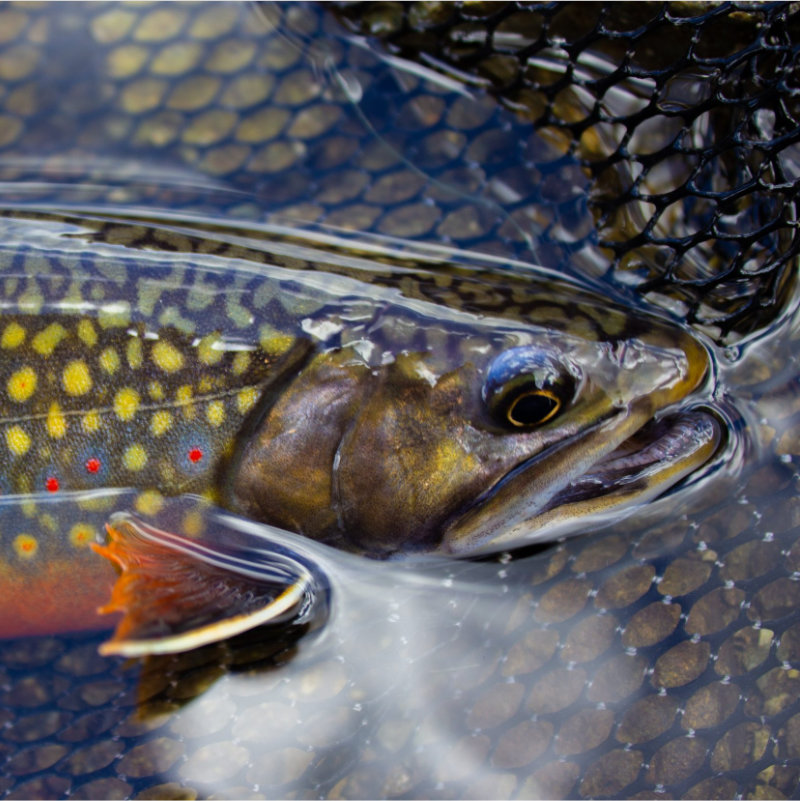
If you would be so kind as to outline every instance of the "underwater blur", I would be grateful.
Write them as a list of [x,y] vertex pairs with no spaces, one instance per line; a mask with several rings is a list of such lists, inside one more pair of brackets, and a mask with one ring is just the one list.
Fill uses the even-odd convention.
[[6,798],[338,798],[795,797],[800,779],[798,548],[797,203],[800,169],[797,79],[799,16],[790,5],[434,3],[156,3],[7,4],[0,8],[0,632],[0,793]]

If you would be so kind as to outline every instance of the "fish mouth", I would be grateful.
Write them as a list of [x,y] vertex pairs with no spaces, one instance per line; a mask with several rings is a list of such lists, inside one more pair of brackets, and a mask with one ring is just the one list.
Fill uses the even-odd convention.
[[716,416],[703,409],[691,409],[650,422],[597,462],[592,470],[575,479],[553,496],[541,510],[543,514],[562,506],[588,502],[600,496],[638,494],[652,487],[662,494],[688,475],[693,474],[717,452],[722,439],[722,428]]
[[[699,406],[667,412],[625,431],[626,425],[607,420],[519,464],[506,474],[468,510],[446,528],[442,541],[442,550],[453,555],[470,556],[553,539],[586,531],[589,519],[602,521],[663,495],[711,461],[724,442],[724,424],[711,409]],[[585,457],[572,455],[586,451]]]

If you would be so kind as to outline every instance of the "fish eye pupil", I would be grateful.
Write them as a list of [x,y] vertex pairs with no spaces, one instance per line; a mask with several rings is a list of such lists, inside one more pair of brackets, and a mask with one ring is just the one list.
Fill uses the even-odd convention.
[[530,429],[549,421],[574,399],[576,391],[576,380],[580,374],[578,369],[551,349],[537,345],[526,345],[508,349],[496,356],[490,364],[481,392],[482,399],[491,418],[503,428]]
[[558,410],[561,404],[558,399],[549,393],[541,391],[524,392],[512,401],[507,412],[507,418],[510,423],[520,427],[540,424],[551,418]]

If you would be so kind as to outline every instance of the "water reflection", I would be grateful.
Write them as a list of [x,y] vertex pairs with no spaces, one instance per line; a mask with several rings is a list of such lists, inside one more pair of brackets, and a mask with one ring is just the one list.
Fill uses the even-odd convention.
[[[289,647],[255,631],[239,642],[146,664],[141,675],[135,757],[125,756],[115,769],[134,789],[140,781],[171,780],[206,795],[280,797],[287,793],[390,797],[537,797],[626,794],[664,786],[682,793],[693,789],[708,771],[739,776],[740,765],[752,766],[748,779],[714,779],[725,790],[793,780],[789,768],[777,769],[792,743],[780,734],[795,705],[787,695],[795,627],[785,584],[793,574],[796,476],[783,459],[766,457],[738,489],[721,479],[659,502],[626,523],[519,558],[479,562],[375,563],[305,542],[332,581],[331,615],[324,627]],[[264,530],[226,516],[214,522],[259,537]],[[784,745],[767,747],[771,736]]]
[[[107,633],[21,639],[0,644],[0,790],[9,797],[266,797],[330,795],[334,797],[797,796],[800,752],[798,578],[798,437],[797,315],[758,339],[716,356],[720,395],[729,397],[743,440],[740,462],[616,525],[541,550],[475,563],[376,564],[308,544],[332,581],[331,607],[309,624],[263,630],[186,655],[129,663],[96,655]],[[624,74],[589,47],[579,55],[577,77],[604,87],[603,108],[615,119],[584,127],[575,158],[567,132],[571,109],[586,115],[595,101],[586,87],[570,86],[549,106],[545,90],[568,69],[565,49],[543,49],[530,63],[530,76],[544,85],[503,105],[466,83],[365,48],[306,5],[280,12],[290,35],[247,5],[176,6],[160,19],[195,31],[203,21],[242,43],[229,51],[212,38],[198,73],[149,74],[173,49],[121,31],[112,20],[129,16],[129,31],[144,31],[159,8],[62,5],[7,9],[3,22],[26,39],[3,46],[4,63],[24,72],[4,99],[0,168],[4,207],[49,209],[160,215],[181,236],[192,237],[203,213],[219,226],[212,245],[251,248],[263,230],[233,231],[229,219],[260,220],[274,210],[296,221],[392,235],[394,252],[410,237],[479,247],[524,276],[531,268],[509,256],[599,277],[610,269],[585,197],[590,184],[577,159],[610,159],[630,128],[644,195],[679,191],[700,163],[698,197],[666,207],[651,241],[625,254],[615,266],[616,294],[674,268],[688,283],[728,272],[733,259],[752,274],[788,260],[788,226],[773,226],[792,187],[769,174],[797,174],[791,146],[764,167],[764,147],[716,153],[706,161],[682,152],[659,162],[651,154],[668,128],[635,116],[651,102],[693,119],[681,140],[700,150],[738,122],[739,73],[688,68],[665,83]],[[620,159],[591,188],[604,210],[602,232],[613,243],[638,237],[653,209],[644,198],[619,206],[634,177],[628,159]],[[88,225],[5,221],[3,238],[14,261],[12,243],[58,254],[60,266],[85,258]],[[673,249],[676,231],[694,237],[697,217],[709,218],[706,191],[739,191],[754,173],[771,185],[757,196],[745,191],[717,222],[716,236],[750,232],[747,249],[726,238],[703,240],[687,251]],[[83,537],[98,535],[109,513],[131,503],[115,496],[93,499],[90,511],[53,498],[36,497],[40,517]],[[64,629],[56,614],[87,620],[112,580],[111,570],[84,602],[57,580],[47,627]],[[765,279],[760,292],[749,279],[718,292],[704,318],[711,333],[731,297],[761,297],[775,287]],[[32,633],[25,587],[5,572],[2,591],[20,607],[4,624],[14,636]],[[722,113],[692,114],[712,96],[696,87],[722,73],[736,88]],[[389,244],[351,237],[361,270],[383,271]],[[30,507],[6,497],[0,505],[0,535],[24,533]],[[792,112],[757,111],[751,141],[781,134]],[[227,117],[202,116],[214,109],[179,107],[204,96],[186,86],[225,96]],[[499,41],[525,48],[539,37],[539,27],[507,25]],[[661,57],[677,62],[682,36],[663,36],[666,56],[643,44],[637,60]],[[228,73],[218,66],[261,43],[264,59]],[[145,236],[134,244],[139,265],[159,260]],[[339,246],[329,272],[353,268],[354,254]],[[148,81],[173,108],[146,109]],[[680,315],[688,288],[660,301]],[[547,107],[547,137],[528,122]],[[330,231],[315,230],[313,252],[329,246]],[[205,257],[208,274],[225,270],[224,258]],[[89,249],[110,261],[115,249],[94,241]],[[293,267],[297,249],[278,253]],[[438,262],[461,258],[440,248]],[[736,12],[737,26],[756,12]]]
[[[751,376],[773,368],[764,351],[754,349],[727,374],[727,389],[741,391],[760,421],[750,432],[783,443],[774,457],[766,447],[739,487],[717,478],[652,506],[625,523],[518,558],[478,562],[374,563],[304,541],[331,579],[331,613],[321,628],[278,633],[262,628],[236,640],[184,655],[131,663],[97,657],[98,637],[20,641],[3,647],[4,782],[13,797],[71,794],[80,797],[182,793],[242,798],[299,795],[454,797],[544,797],[652,793],[662,787],[676,794],[768,788],[791,796],[798,776],[793,766],[797,645],[796,592],[797,476],[789,452],[795,429],[791,407],[774,399],[794,397],[798,388],[789,357],[794,340],[781,332],[768,350],[775,365],[787,365],[763,399],[748,389]],[[225,515],[214,524],[261,536],[264,530]]]

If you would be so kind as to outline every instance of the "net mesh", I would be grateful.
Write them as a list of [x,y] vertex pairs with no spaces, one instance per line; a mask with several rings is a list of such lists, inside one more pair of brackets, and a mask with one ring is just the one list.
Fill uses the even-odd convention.
[[774,317],[788,294],[800,245],[796,207],[800,185],[800,58],[800,10],[792,4],[586,3],[479,3],[345,4],[339,12],[351,30],[377,38],[390,52],[492,92],[568,160],[577,160],[588,181],[588,201],[596,225],[598,250],[589,269],[681,314],[723,339],[760,328]]

